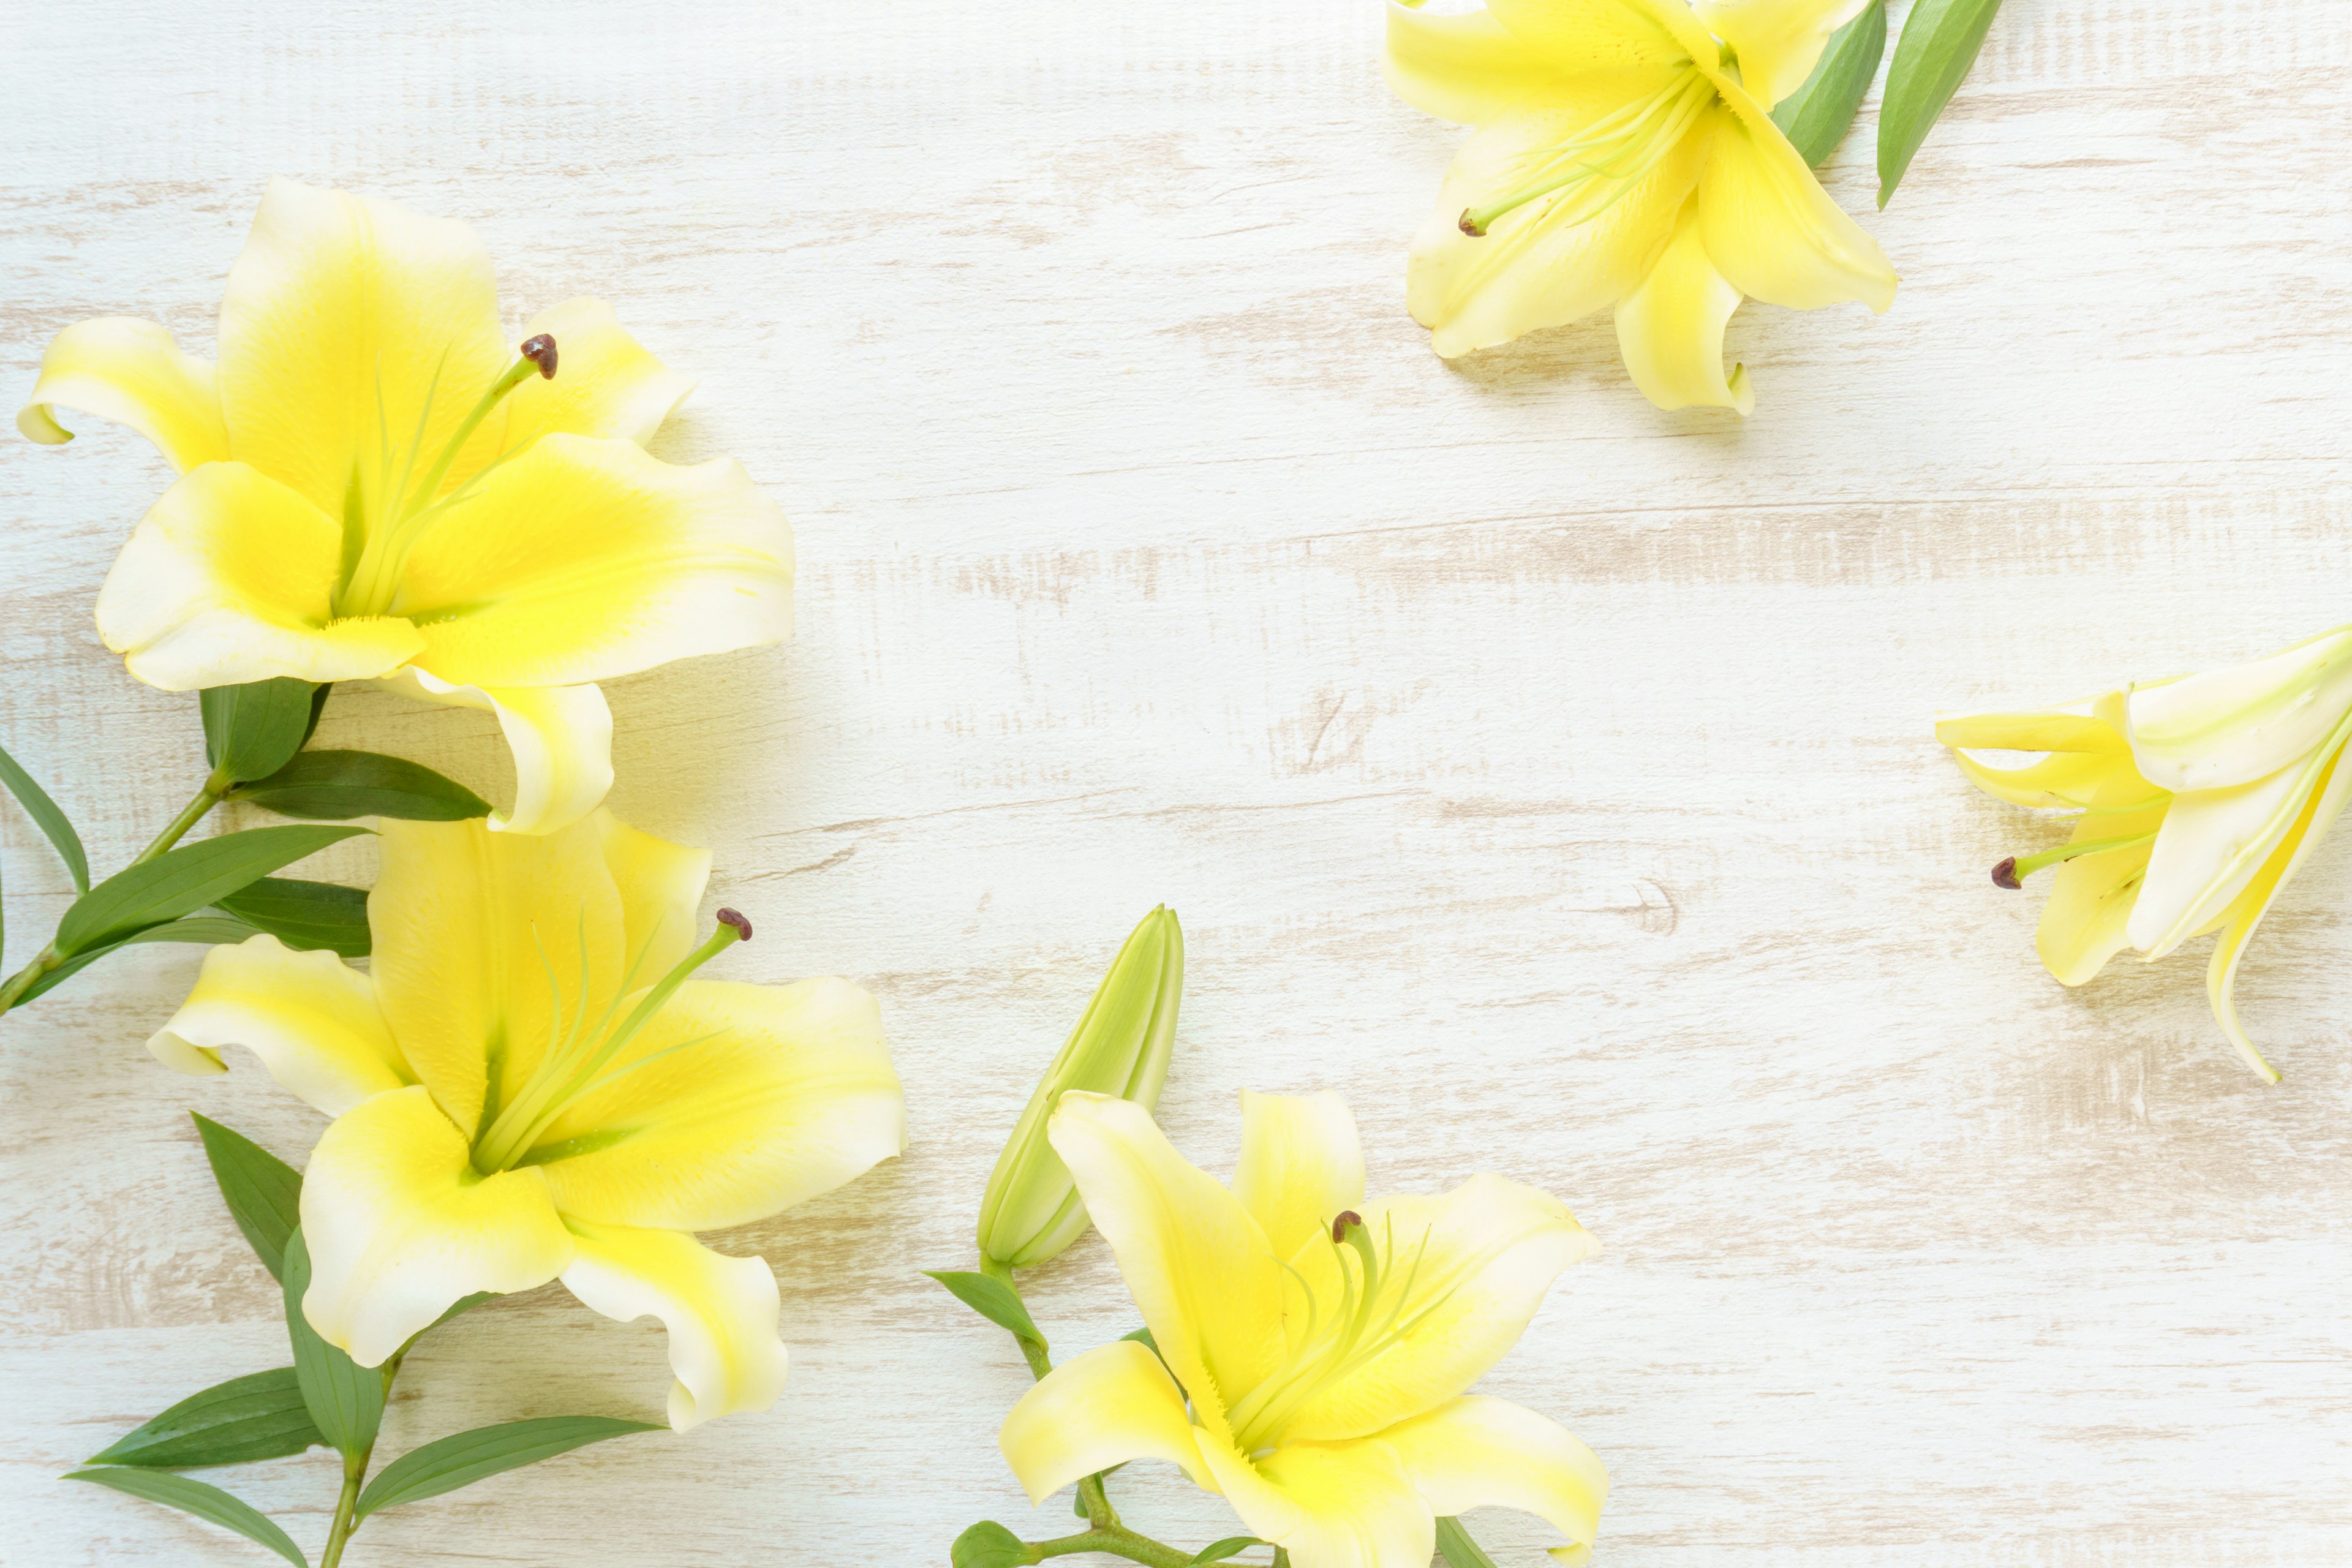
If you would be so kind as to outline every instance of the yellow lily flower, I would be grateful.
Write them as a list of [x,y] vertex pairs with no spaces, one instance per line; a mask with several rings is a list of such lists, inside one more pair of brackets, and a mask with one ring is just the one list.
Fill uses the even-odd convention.
[[1223,1494],[1253,1533],[1286,1549],[1296,1568],[1427,1568],[1438,1518],[1492,1504],[1539,1514],[1570,1538],[1550,1554],[1564,1564],[1587,1561],[1607,1487],[1606,1472],[1587,1447],[1549,1419],[1506,1401],[1465,1393],[1523,1333],[1555,1276],[1597,1246],[1556,1198],[1494,1175],[1479,1175],[1446,1194],[1365,1201],[1363,1161],[1351,1116],[1338,1095],[1243,1096],[1243,1153],[1232,1189],[1183,1161],[1140,1105],[1076,1089],[1064,1094],[1048,1131],[1109,1247],[1159,1349],[1123,1340],[1066,1362],[1023,1396],[1001,1427],[1000,1448],[1034,1502],[1111,1465],[1148,1457],[1172,1460],[1202,1488]]
[[1898,282],[1877,244],[1838,207],[1769,114],[1774,103],[1803,84],[1829,38],[1866,0],[1493,0],[1475,12],[1430,15],[1414,0],[1390,0],[1387,78],[1401,98],[1429,113],[1477,128],[1449,170],[1434,213],[1412,244],[1408,306],[1449,359],[1612,307],[1622,359],[1637,385],[1661,409],[1711,404],[1750,413],[1754,398],[1744,364],[1723,368],[1724,326],[1746,296],[1800,310],[1854,300],[1884,312]]
[[781,510],[732,460],[672,467],[642,447],[694,384],[646,353],[595,299],[562,303],[527,323],[520,358],[503,331],[489,256],[468,228],[381,200],[272,180],[222,300],[218,366],[183,353],[163,327],[123,317],[85,321],[58,335],[17,426],[36,442],[69,441],[56,410],[75,407],[144,432],[183,475],[140,524],[107,577],[96,605],[100,633],[138,679],[173,691],[285,677],[318,682],[377,679],[408,696],[494,712],[515,756],[518,800],[492,826],[526,834],[553,831],[593,811],[611,785],[611,717],[596,682],[684,658],[782,640],[790,631],[792,542]]
[[750,926],[728,910],[709,942],[691,943],[710,858],[635,830],[603,811],[551,836],[491,836],[482,823],[383,823],[383,870],[369,900],[373,961],[363,974],[326,952],[291,952],[268,935],[210,950],[194,993],[149,1046],[163,1061],[189,1072],[223,1072],[222,1047],[245,1045],[280,1084],[331,1117],[303,1176],[299,1214],[314,1271],[302,1308],[312,1327],[363,1366],[377,1366],[464,1295],[527,1290],[559,1278],[589,1308],[623,1321],[651,1314],[668,1329],[674,1427],[772,1405],[785,1376],[775,1279],[763,1260],[712,1252],[690,1233],[754,1222],[843,1184],[904,1148],[903,1101],[870,994],[837,978],[770,986],[688,979]]
[[[2080,814],[2066,846],[1999,862],[1992,876],[2005,889],[2047,866],[2058,868],[2036,940],[2045,968],[2064,985],[2082,985],[2126,946],[2153,963],[2195,937],[2221,931],[2208,970],[2209,997],[2215,1018],[2254,1071],[2278,1080],[2241,1025],[2232,995],[2238,963],[2267,910],[2344,806],[2352,773],[2337,765],[2352,730],[2352,626],[2322,635],[2265,659],[2189,677],[2138,685],[2057,709],[1978,713],[1939,721],[1936,731],[1971,780],[1989,794],[2021,805],[2063,807]],[[2027,756],[1979,757],[1980,749]]]

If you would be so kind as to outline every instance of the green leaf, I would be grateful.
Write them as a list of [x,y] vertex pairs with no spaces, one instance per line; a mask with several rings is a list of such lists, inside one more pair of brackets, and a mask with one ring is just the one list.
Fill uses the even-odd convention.
[[974,1311],[1012,1332],[1045,1346],[1046,1342],[1034,1324],[1018,1293],[1010,1284],[982,1273],[956,1271],[924,1271]]
[[1877,161],[1881,184],[1878,205],[1885,208],[1917,151],[1976,59],[2000,0],[1918,0],[1906,20],[1891,67],[1880,112]]
[[214,1485],[166,1471],[111,1467],[69,1472],[63,1479],[90,1482],[176,1509],[233,1531],[273,1551],[298,1568],[309,1568],[306,1558],[283,1531],[274,1522],[240,1500]]
[[368,956],[371,947],[366,890],[318,881],[265,877],[217,900],[218,908],[299,949],[329,951],[348,958]]
[[1227,1538],[1217,1542],[1203,1549],[1190,1560],[1190,1564],[1194,1568],[1198,1565],[1223,1562],[1254,1546],[1273,1544],[1254,1536],[1245,1535]]
[[461,1433],[425,1445],[389,1465],[369,1483],[357,1502],[357,1517],[448,1492],[499,1473],[560,1455],[588,1444],[628,1435],[660,1429],[651,1424],[596,1416],[560,1416],[513,1422]]
[[217,944],[239,942],[257,933],[257,929],[236,919],[221,916],[194,916],[154,925],[67,958],[28,985],[19,998],[19,1005],[39,997],[96,962],[127,946],[155,942],[175,942]]
[[184,1399],[131,1432],[85,1463],[178,1468],[241,1463],[292,1455],[325,1441],[310,1416],[300,1393],[295,1369],[289,1366],[229,1380]]
[[1438,1550],[1449,1568],[1496,1568],[1495,1561],[1477,1545],[1456,1517],[1438,1516],[1435,1522],[1435,1538]]
[[300,1390],[313,1421],[326,1441],[350,1458],[366,1454],[379,1430],[384,1402],[384,1379],[381,1369],[361,1369],[344,1352],[325,1342],[310,1325],[299,1305],[311,1276],[307,1248],[298,1226],[288,1236],[283,1260],[285,1313]]
[[278,868],[365,829],[309,826],[285,826],[235,832],[173,849],[149,862],[134,865],[98,884],[68,910],[57,931],[56,946],[68,955],[121,939],[142,929],[194,911]]
[[331,684],[323,683],[315,687],[312,693],[309,716],[302,733],[301,745],[307,746],[318,727],[333,688]]
[[78,891],[88,892],[89,882],[87,855],[75,829],[53,799],[5,750],[0,750],[0,780],[44,833],[68,870]]
[[290,1238],[298,1226],[301,1174],[242,1135],[199,1114],[192,1113],[224,1200],[239,1229],[275,1279],[284,1280],[284,1258]]
[[1019,1538],[1003,1525],[993,1521],[983,1521],[970,1527],[958,1537],[951,1546],[951,1568],[1014,1568],[1028,1562],[1026,1551]]
[[1884,57],[1886,34],[1885,0],[1869,0],[1867,6],[1830,37],[1812,73],[1795,92],[1772,108],[1771,116],[1809,165],[1819,165],[1830,156],[1849,129]]
[[310,730],[317,689],[311,683],[285,677],[249,683],[205,689],[199,694],[209,763],[230,780],[257,779],[277,772],[299,751]]
[[269,777],[235,787],[226,798],[248,801],[284,816],[336,821],[371,815],[410,820],[453,821],[488,815],[489,804],[464,786],[423,765],[396,757],[359,751],[320,750],[300,752]]

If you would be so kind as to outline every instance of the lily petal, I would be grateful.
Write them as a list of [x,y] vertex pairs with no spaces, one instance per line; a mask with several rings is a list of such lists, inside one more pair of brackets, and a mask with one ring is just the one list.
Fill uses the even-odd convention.
[[[1279,1441],[1337,1440],[1366,1436],[1421,1414],[1464,1392],[1517,1342],[1558,1273],[1597,1250],[1598,1244],[1558,1199],[1531,1187],[1492,1174],[1479,1174],[1444,1195],[1373,1199],[1361,1210],[1369,1237],[1388,1257],[1371,1318],[1397,1324],[1394,1342],[1370,1361],[1321,1384],[1283,1425]],[[1300,1281],[1322,1302],[1339,1301],[1342,1249],[1327,1245],[1304,1249],[1290,1261]]]
[[780,1302],[775,1278],[764,1259],[724,1256],[676,1231],[591,1225],[567,1215],[576,1253],[560,1278],[584,1305],[619,1321],[656,1316],[667,1330],[669,1360],[676,1376],[667,1401],[668,1420],[677,1432],[727,1414],[768,1410],[782,1394],[789,1355],[778,1334]]
[[239,1044],[253,1051],[277,1083],[331,1117],[341,1116],[372,1096],[415,1083],[378,1007],[371,981],[328,951],[294,952],[268,933],[237,943],[215,946],[207,952],[197,984],[173,1016],[147,1043],[158,1059],[185,1073],[216,1073],[226,1070],[219,1051]]
[[[1491,0],[1490,12],[1529,51],[1542,53],[1573,73],[1674,65],[1690,58],[1703,36],[1682,0],[1663,0],[1663,5],[1645,0]],[[1705,49],[1710,59],[1714,52],[1710,44]]]
[[2327,772],[2297,822],[2232,906],[2208,967],[2209,999],[2215,1017],[2252,1068],[2270,1081],[2277,1082],[2279,1075],[2263,1057],[2242,1027],[2234,1005],[2234,983],[2239,962],[2276,893],[2287,883],[2340,813],[2352,791],[2352,771],[2344,768],[2340,752],[2327,763]]
[[1767,110],[1798,89],[1811,73],[1831,37],[1861,12],[1870,0],[1692,0],[1694,12],[1711,32],[1732,46],[1738,56],[1740,82]]
[[[607,1013],[628,965],[621,900],[601,852],[601,828],[592,821],[543,837],[491,834],[480,820],[435,824],[385,819],[380,826],[381,868],[368,904],[373,940],[372,973],[380,1004],[408,1063],[452,1121],[472,1133],[481,1122],[487,1086],[495,1081],[500,1108],[518,1091],[557,1035]],[[637,976],[636,986],[659,976]]]
[[382,681],[386,688],[416,700],[488,711],[496,716],[512,757],[516,776],[516,801],[510,811],[493,812],[488,824],[493,832],[538,837],[569,828],[595,809],[608,794],[614,775],[611,760],[612,717],[600,689],[593,685],[494,689],[451,683],[425,669],[409,665]]
[[2130,745],[2122,730],[2126,693],[2117,690],[2071,704],[2038,710],[1995,710],[1943,717],[1937,721],[1934,737],[1947,747],[2118,755],[2129,753]]
[[641,979],[661,976],[682,961],[697,942],[696,915],[707,885],[712,858],[709,851],[674,844],[626,825],[606,809],[593,814],[606,865],[620,897],[625,931],[625,949]]
[[147,436],[179,472],[230,457],[214,364],[182,353],[167,329],[152,322],[128,317],[105,317],[78,323],[60,331],[44,353],[39,378],[16,419],[21,434],[37,442],[57,446],[74,437],[54,416],[57,407],[68,407],[127,425]]
[[1245,1089],[1240,1092],[1244,1121],[1241,1157],[1233,1185],[1234,1194],[1258,1222],[1276,1255],[1286,1258],[1329,1226],[1338,1214],[1356,1208],[1364,1199],[1364,1163],[1356,1125],[1343,1098],[1328,1090],[1302,1096],[1258,1094]]
[[1048,1124],[1048,1142],[1068,1166],[1096,1226],[1104,1237],[1166,1363],[1205,1420],[1220,1429],[1231,1394],[1252,1388],[1284,1360],[1280,1267],[1256,1221],[1223,1185],[1181,1159],[1146,1110],[1124,1100],[1073,1089],[1063,1094]]
[[2131,749],[2140,771],[2153,781],[2179,792],[2229,788],[2272,775],[2322,745],[2352,711],[2352,626],[2315,637],[2271,658],[2169,681],[2134,687],[2126,705]]
[[1196,1439],[1222,1492],[1253,1532],[1286,1549],[1294,1568],[1427,1568],[1434,1547],[1434,1516],[1409,1478],[1395,1450],[1379,1439],[1342,1443],[1288,1443],[1253,1461],[1204,1432]]
[[1480,1507],[1503,1507],[1537,1514],[1569,1536],[1569,1545],[1550,1549],[1550,1556],[1564,1565],[1588,1563],[1610,1482],[1601,1461],[1581,1441],[1546,1417],[1502,1399],[1465,1395],[1382,1433],[1380,1437],[1396,1452],[1413,1484],[1437,1516],[1456,1516]]
[[1717,81],[1727,112],[1715,117],[1712,144],[1696,191],[1697,217],[1708,257],[1734,288],[1749,297],[1795,310],[1858,300],[1878,313],[1890,307],[1899,281],[1877,243],[1836,205],[1762,106],[1733,82]]
[[1465,235],[1458,226],[1464,211],[1524,189],[1531,172],[1557,163],[1559,148],[1601,120],[1670,86],[1670,72],[1606,72],[1571,79],[1542,104],[1506,113],[1473,132],[1454,162],[1430,217],[1412,243],[1408,267],[1408,305],[1415,320],[1432,329],[1435,352],[1449,358],[1580,319],[1612,303],[1639,285],[1672,237],[1675,217],[1700,175],[1708,138],[1688,131],[1654,150],[1653,161],[1601,210],[1568,193],[1536,198],[1496,218],[1483,237]]
[[376,1367],[466,1294],[528,1290],[556,1278],[572,1261],[573,1246],[536,1170],[516,1170],[482,1177],[473,1168],[467,1141],[420,1085],[376,1095],[329,1125],[304,1173],[299,1209],[314,1270],[302,1307],[314,1330],[363,1367]]
[[1139,1458],[1162,1458],[1179,1464],[1196,1483],[1213,1491],[1216,1484],[1197,1447],[1182,1394],[1158,1357],[1139,1342],[1123,1340],[1087,1352],[1060,1365],[1024,1394],[1005,1418],[997,1439],[1006,1462],[1034,1504],[1090,1474]]
[[628,442],[558,434],[546,435],[487,475],[425,529],[407,558],[392,609],[416,621],[427,642],[416,663],[446,681],[494,688],[571,685],[630,674],[679,658],[780,641],[790,635],[793,553],[790,531],[777,504],[730,458],[682,468],[660,462]]
[[2171,801],[2128,926],[2129,942],[2150,962],[2168,954],[2221,913],[2249,884],[2302,813],[2315,788],[2326,759],[2315,757],[2306,765],[2284,767],[2271,776],[2237,786],[2178,795]]
[[[2154,849],[2153,841],[2078,857],[2054,868],[2053,886],[2037,930],[2037,950],[2049,973],[2062,984],[2074,987],[2089,982],[2117,952],[2129,945],[2128,926]],[[2134,838],[2159,832],[2165,821],[2169,796],[2159,796],[2154,805],[2124,810],[2135,790],[2127,769],[2115,789],[2090,797],[2100,808],[2077,822],[2069,844]]]
[[2170,795],[2140,777],[2126,756],[2093,752],[2053,752],[2021,766],[2001,766],[1955,750],[1952,759],[1979,788],[1996,798],[2030,807],[2084,806],[2102,797],[2111,805],[2121,806],[2128,800],[2159,804]]
[[516,453],[544,434],[561,432],[599,438],[620,438],[643,447],[696,386],[696,379],[668,369],[622,327],[609,304],[583,296],[539,313],[524,327],[524,341],[543,333],[553,337],[558,346],[558,374],[552,380],[532,377],[510,394],[503,451]]
[[407,621],[382,616],[334,620],[330,604],[341,557],[341,530],[301,496],[243,463],[217,462],[198,467],[179,479],[143,518],[108,574],[95,605],[100,635],[138,679],[170,691],[288,677],[319,682],[382,676],[424,648],[424,639]]
[[564,1214],[600,1223],[689,1230],[714,1229],[761,1219],[847,1182],[905,1147],[904,1100],[885,1044],[875,998],[845,980],[814,979],[782,987],[698,981],[686,983],[605,1072],[610,1086],[585,1094],[548,1128],[533,1151]]
[[1559,79],[1578,69],[1525,44],[1486,10],[1434,14],[1420,7],[1419,0],[1389,0],[1384,71],[1391,88],[1406,102],[1439,118],[1467,124],[1481,124],[1549,91]]
[[1734,364],[1727,375],[1723,366],[1723,338],[1726,325],[1743,298],[1709,260],[1696,217],[1686,212],[1673,239],[1640,286],[1617,303],[1615,323],[1623,362],[1636,384],[1655,406],[1667,411],[1695,405],[1732,407],[1744,416],[1753,412],[1753,394],[1744,364]]
[[[220,394],[231,445],[239,458],[293,489],[331,516],[379,513],[405,472],[417,484],[489,385],[517,357],[501,332],[491,259],[471,230],[458,222],[425,217],[393,202],[272,179],[243,250],[229,272],[220,319]],[[505,418],[500,408],[478,428],[448,475],[452,484],[498,451]]]

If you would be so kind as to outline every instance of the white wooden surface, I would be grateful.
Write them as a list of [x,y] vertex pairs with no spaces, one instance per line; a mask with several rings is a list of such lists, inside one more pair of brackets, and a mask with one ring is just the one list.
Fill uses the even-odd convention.
[[[1371,0],[842,6],[24,4],[0,58],[0,389],[13,406],[52,331],[92,313],[152,313],[200,346],[263,179],[272,171],[374,190],[478,225],[499,258],[509,316],[591,290],[704,387],[657,451],[740,456],[793,515],[803,563],[795,644],[659,672],[614,689],[623,814],[719,852],[718,893],[760,923],[739,976],[845,973],[883,996],[913,1114],[910,1154],[843,1193],[727,1239],[776,1264],[796,1370],[775,1413],[593,1451],[380,1518],[353,1546],[355,1563],[931,1564],[979,1517],[1044,1533],[995,1456],[994,1424],[1025,1380],[1009,1344],[915,1274],[965,1263],[980,1182],[1032,1080],[1129,921],[1161,899],[1185,918],[1191,977],[1164,1121],[1182,1149],[1226,1168],[1238,1086],[1348,1091],[1381,1188],[1433,1188],[1493,1168],[1559,1191],[1604,1240],[1486,1384],[1564,1419],[1612,1468],[1602,1564],[2292,1564],[2352,1560],[2351,875],[2336,846],[2271,920],[2242,990],[2286,1084],[2255,1083],[2206,1018],[2200,954],[2063,993],[2032,961],[2036,897],[1998,893],[1985,867],[2049,834],[1968,790],[1928,737],[1937,707],[2050,697],[2252,655],[2352,616],[2352,441],[2344,415],[2352,230],[2342,179],[2352,35],[2336,0],[2016,0],[1891,212],[1873,216],[1866,132],[1829,176],[1906,278],[1890,315],[1747,309],[1732,333],[1759,387],[1756,417],[1654,412],[1629,390],[1603,322],[1444,366],[1401,310],[1403,247],[1461,134],[1390,100]],[[184,1110],[194,1105],[299,1159],[319,1123],[251,1069],[201,1084],[164,1073],[138,1047],[194,974],[193,953],[149,948],[0,1024],[0,1562],[259,1563],[257,1548],[56,1475],[184,1392],[282,1358],[274,1296],[215,1203]],[[133,436],[97,427],[64,452],[0,445],[2,733],[116,864],[194,787],[194,703],[135,686],[94,639],[91,595],[166,471]],[[659,1409],[658,1331],[601,1321],[554,1289],[474,1312],[410,1363],[386,1446],[530,1414]],[[503,784],[487,723],[366,694],[337,698],[327,732]],[[1065,1348],[1108,1340],[1135,1321],[1097,1241],[1035,1276],[1031,1300]],[[1139,1524],[1196,1543],[1227,1531],[1222,1503],[1143,1466],[1117,1489]],[[318,1454],[233,1478],[315,1551],[334,1483]],[[66,886],[15,815],[0,825],[20,956]],[[1485,1531],[1530,1564],[1538,1531]]]

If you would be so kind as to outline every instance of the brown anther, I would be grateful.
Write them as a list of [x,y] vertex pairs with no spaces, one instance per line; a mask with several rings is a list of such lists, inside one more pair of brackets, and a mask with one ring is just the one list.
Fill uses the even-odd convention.
[[1458,221],[1458,226],[1463,233],[1472,237],[1482,237],[1487,233],[1486,229],[1475,223],[1472,218],[1470,209],[1465,208]]
[[543,378],[551,380],[557,373],[558,353],[556,342],[551,334],[540,333],[527,340],[520,346],[520,356],[536,363]]
[[752,925],[745,916],[731,908],[722,908],[717,911],[716,917],[717,921],[736,931],[739,941],[749,942],[752,935]]
[[1354,1211],[1344,1211],[1335,1217],[1332,1226],[1332,1237],[1335,1245],[1344,1243],[1348,1227],[1351,1225],[1360,1226],[1363,1223],[1360,1215]]
[[1996,886],[2011,890],[2021,889],[2021,884],[2015,873],[2016,857],[2010,857],[2000,861],[1991,868],[1991,879]]

